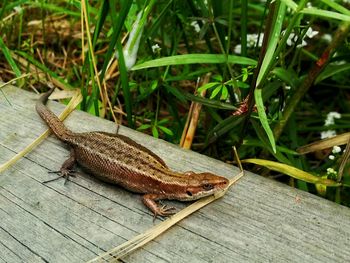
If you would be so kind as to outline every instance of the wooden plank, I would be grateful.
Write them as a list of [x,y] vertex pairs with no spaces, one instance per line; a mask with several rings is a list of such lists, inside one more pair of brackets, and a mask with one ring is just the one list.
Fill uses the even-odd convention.
[[[126,262],[267,262],[347,262],[350,258],[350,253],[346,246],[350,243],[350,209],[270,180],[249,173],[221,199],[211,204],[188,218],[140,250],[122,260]],[[58,169],[69,154],[68,148],[51,135],[38,147],[15,165],[0,175],[0,260],[6,262],[18,262],[22,261],[35,262],[45,261],[54,262],[79,262],[86,261],[120,244],[154,225],[151,213],[143,206],[139,195],[128,192],[121,188],[106,184],[82,172],[65,185],[62,179],[45,185],[42,182],[53,177],[48,171]],[[4,91],[11,105],[0,94],[0,164],[9,159],[37,137],[46,127],[34,109],[37,95],[7,86]],[[130,137],[160,155],[172,169],[183,171],[208,171],[229,177],[238,173],[237,168],[193,152],[180,149],[173,145],[121,126],[119,132]],[[74,131],[102,130],[112,132],[116,131],[115,124],[75,110],[65,123]],[[63,109],[63,105],[50,101],[49,106],[57,113]],[[169,202],[179,208],[187,205],[179,202]]]

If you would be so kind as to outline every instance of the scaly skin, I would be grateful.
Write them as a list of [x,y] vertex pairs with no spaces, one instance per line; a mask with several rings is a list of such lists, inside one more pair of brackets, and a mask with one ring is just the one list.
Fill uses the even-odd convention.
[[67,177],[71,174],[73,166],[76,162],[84,168],[100,179],[107,182],[120,185],[131,191],[144,194],[142,199],[144,204],[153,212],[155,216],[168,216],[174,213],[174,207],[159,206],[156,201],[164,199],[186,201],[196,200],[213,194],[218,191],[225,189],[228,185],[228,179],[211,173],[199,173],[189,172],[181,173],[170,170],[162,159],[148,149],[125,136],[121,135],[102,132],[97,132],[75,133],[66,128],[64,124],[45,105],[49,96],[50,96],[54,89],[42,95],[35,106],[38,113],[51,129],[57,138],[68,144],[71,148],[71,156],[65,161],[60,170],[61,176]]

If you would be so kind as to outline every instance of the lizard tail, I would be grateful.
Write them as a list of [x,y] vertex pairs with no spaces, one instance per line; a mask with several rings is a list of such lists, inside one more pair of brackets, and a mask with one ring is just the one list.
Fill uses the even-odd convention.
[[63,123],[46,105],[46,103],[49,97],[52,93],[53,93],[54,89],[54,87],[40,97],[36,104],[36,110],[40,116],[47,124],[56,136],[61,140],[65,142],[69,142],[73,135],[73,133],[68,129],[66,127]]

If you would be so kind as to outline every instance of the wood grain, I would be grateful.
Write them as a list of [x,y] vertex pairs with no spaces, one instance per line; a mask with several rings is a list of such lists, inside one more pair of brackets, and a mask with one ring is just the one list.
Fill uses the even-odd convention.
[[[149,244],[142,249],[123,259],[126,262],[324,262],[347,262],[350,258],[348,246],[350,242],[350,209],[248,172],[247,175],[222,198],[189,217]],[[46,184],[41,183],[55,176],[47,172],[58,169],[69,154],[65,145],[51,135],[47,140],[13,166],[0,175],[0,261],[9,262],[84,262],[120,244],[153,226],[151,213],[142,203],[139,195],[131,193],[121,188],[106,184],[82,172],[65,185],[62,180]],[[34,105],[37,95],[9,86],[3,89],[11,106],[0,93],[0,163],[5,162],[32,141],[47,128],[35,111]],[[183,150],[173,145],[121,126],[119,132],[147,147],[162,157],[171,168],[180,171],[207,171],[229,177],[238,173],[238,169],[218,161],[190,151]],[[100,119],[75,110],[65,123],[74,131],[102,130],[115,133],[117,127],[111,122]],[[64,106],[50,101],[49,107],[58,114]],[[171,204],[181,208],[187,204],[173,201]]]

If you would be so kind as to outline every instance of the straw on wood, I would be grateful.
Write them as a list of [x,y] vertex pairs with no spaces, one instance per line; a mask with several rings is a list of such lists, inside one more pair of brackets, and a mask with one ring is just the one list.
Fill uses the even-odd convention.
[[[21,151],[14,156],[8,161],[1,165],[0,166],[0,173],[2,172],[15,163],[21,158],[28,153],[38,145],[49,135],[50,131],[49,129],[43,133],[35,140]],[[69,103],[65,109],[59,116],[60,119],[63,120],[75,109],[77,105],[81,102],[82,98],[80,91],[81,90],[77,90],[76,94],[74,95]]]

